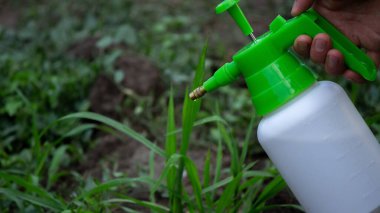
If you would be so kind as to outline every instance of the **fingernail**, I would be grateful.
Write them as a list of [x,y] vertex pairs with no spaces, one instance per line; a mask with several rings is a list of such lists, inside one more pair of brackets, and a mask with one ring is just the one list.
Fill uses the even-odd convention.
[[336,57],[328,57],[328,59],[327,59],[330,66],[332,67],[336,67],[338,65],[339,61],[340,60]]
[[316,39],[315,44],[315,50],[318,52],[324,52],[326,50],[327,44],[324,40],[320,39]]
[[340,73],[340,68],[339,66],[340,60],[339,58],[330,56],[331,57],[327,57],[326,62],[327,65],[329,69],[330,74],[334,75],[338,75],[342,73]]
[[298,45],[300,46],[298,46],[300,51],[304,54],[308,51],[308,44],[304,42],[300,42]]

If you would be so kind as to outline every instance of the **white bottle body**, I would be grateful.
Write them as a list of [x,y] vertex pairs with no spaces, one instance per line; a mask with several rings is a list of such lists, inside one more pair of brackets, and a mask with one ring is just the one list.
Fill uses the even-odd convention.
[[306,211],[312,213],[367,213],[380,210],[380,145],[342,88],[333,82],[323,81],[318,82],[302,94],[266,117],[260,122],[258,130],[258,138],[260,143]]

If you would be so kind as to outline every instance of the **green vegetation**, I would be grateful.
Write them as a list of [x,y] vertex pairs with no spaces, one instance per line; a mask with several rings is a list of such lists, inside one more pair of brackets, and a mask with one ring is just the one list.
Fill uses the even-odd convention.
[[[204,79],[204,75],[220,65],[231,52],[217,36],[207,36],[203,29],[211,25],[213,8],[217,1],[209,2],[176,1],[162,2],[147,0],[137,3],[131,0],[67,1],[6,1],[5,10],[0,10],[0,74],[0,169],[0,212],[110,212],[114,211],[137,212],[142,211],[165,212],[269,212],[278,208],[286,212],[302,211],[291,196],[282,178],[266,158],[256,140],[255,131],[259,118],[255,117],[250,102],[248,92],[237,84],[209,95],[202,101],[191,102],[186,94]],[[101,135],[110,135],[126,144],[136,142],[148,148],[149,156],[146,165],[138,171],[138,175],[132,175],[118,167],[119,162],[110,162],[100,156],[92,161],[107,162],[106,166],[99,166],[101,175],[90,175],[78,167],[88,160],[88,155],[102,140]],[[145,57],[145,61],[152,61],[160,71],[159,81],[163,85],[158,94],[151,91],[144,95],[134,92],[123,83],[126,73],[117,64],[119,59],[126,56],[131,57]],[[378,137],[380,129],[378,123],[379,83],[358,87],[340,79]],[[121,100],[113,110],[118,115],[112,118],[91,111],[99,102],[92,103],[89,97],[93,89],[98,76],[107,76],[121,95]],[[1,15],[10,11],[6,16],[17,19],[17,26],[5,26]],[[148,187],[148,195],[142,198],[134,196],[132,190]],[[191,156],[191,150],[202,150],[200,160]],[[278,198],[279,193],[284,193],[287,199]],[[208,37],[210,44],[205,45]],[[164,162],[162,168],[158,162]]]
[[[206,157],[203,174],[199,174],[195,164],[186,154],[189,147],[191,133],[196,116],[200,109],[201,101],[193,102],[186,96],[183,108],[181,140],[177,145],[173,96],[170,96],[168,110],[168,121],[166,134],[165,151],[145,137],[119,122],[98,114],[87,112],[74,113],[59,119],[55,123],[78,118],[97,121],[133,138],[148,147],[152,151],[151,166],[154,167],[154,154],[166,159],[166,163],[158,181],[154,179],[154,172],[137,178],[122,178],[112,179],[102,183],[93,182],[90,186],[85,186],[69,200],[56,193],[47,192],[53,184],[59,184],[58,180],[60,175],[56,173],[63,162],[69,145],[59,145],[59,141],[41,144],[41,140],[50,128],[36,134],[32,141],[32,150],[36,150],[36,156],[37,166],[31,175],[14,169],[1,172],[3,187],[0,191],[8,201],[2,208],[9,208],[13,201],[19,209],[29,208],[35,210],[49,209],[58,212],[111,210],[124,203],[131,203],[146,207],[158,212],[182,212],[185,207],[192,212],[208,212],[212,210],[219,212],[226,210],[233,212],[241,209],[245,212],[259,212],[266,209],[277,207],[276,205],[265,205],[266,201],[287,186],[275,170],[261,171],[252,170],[255,162],[244,165],[246,154],[240,154],[237,145],[227,131],[223,121],[219,116],[203,120],[199,124],[210,122],[217,122],[219,130],[231,156],[231,165],[226,178],[221,178],[222,171],[221,162],[223,155],[223,146],[221,141],[219,142],[215,172],[211,172],[210,150]],[[145,183],[149,185],[152,193],[151,201],[142,201],[122,194],[114,188],[121,187],[131,187],[135,183]],[[206,51],[205,47],[197,69],[192,89],[199,86],[203,79],[203,74]],[[168,192],[169,207],[156,204],[154,195],[157,190],[164,190]],[[89,124],[81,124],[66,135],[71,136],[97,126]],[[183,183],[184,171],[187,176],[192,187],[192,193],[186,191]],[[46,181],[40,173],[47,170],[47,184],[40,184],[40,181]],[[52,155],[51,162],[44,167],[44,162]],[[267,185],[263,185],[263,181],[274,178]],[[224,188],[223,193],[217,196],[219,188]],[[128,212],[133,210],[124,207],[120,207]],[[243,144],[247,147],[249,140],[245,140]],[[282,205],[288,207],[299,208],[292,205]],[[211,182],[212,173],[215,179]],[[203,176],[203,183],[200,182]],[[249,135],[253,131],[248,131]],[[247,139],[251,137],[247,135]]]

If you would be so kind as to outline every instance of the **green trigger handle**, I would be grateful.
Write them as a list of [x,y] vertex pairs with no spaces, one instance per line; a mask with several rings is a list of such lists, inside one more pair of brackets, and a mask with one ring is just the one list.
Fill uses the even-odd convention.
[[333,48],[337,49],[343,54],[345,62],[348,68],[361,75],[367,80],[372,81],[376,79],[376,67],[373,61],[361,50],[327,20],[312,9],[311,9],[292,19],[287,21],[282,16],[277,16],[272,22],[269,27],[271,32],[271,41],[276,44],[276,46],[282,50],[287,49],[293,45],[294,40],[300,35],[305,34],[314,37],[320,33],[325,33],[329,35],[332,41]]
[[[299,35],[306,34],[313,37],[320,33],[327,33],[331,38],[334,48],[338,50],[343,54],[345,62],[349,69],[363,76],[367,80],[372,81],[376,79],[376,67],[373,61],[361,50],[355,45],[344,35],[338,30],[327,20],[312,9],[311,9],[290,20],[286,21],[283,17],[279,16],[275,19],[274,19],[270,25],[270,30],[272,35],[265,34],[259,38],[267,37],[266,40],[271,40],[279,49],[279,51],[287,51],[292,46],[294,41]],[[249,35],[255,40],[256,39],[253,35],[253,30],[243,13],[238,5],[239,0],[225,0],[216,7],[216,13],[219,14],[228,11],[231,16],[244,34]]]
[[[349,69],[363,76],[367,80],[372,81],[376,79],[377,73],[376,67],[374,61],[369,58],[365,53],[354,44],[344,35],[337,29],[327,20],[311,8],[300,16],[305,16],[313,20],[316,25],[317,30],[321,33],[323,32],[329,35],[331,39],[333,44],[333,48],[338,50],[344,55],[345,62]],[[315,32],[311,29],[312,36],[315,36]],[[309,27],[313,28],[312,26]]]

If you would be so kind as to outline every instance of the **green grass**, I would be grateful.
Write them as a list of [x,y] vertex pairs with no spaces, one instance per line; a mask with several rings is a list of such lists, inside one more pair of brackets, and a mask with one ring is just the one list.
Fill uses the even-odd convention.
[[[266,166],[258,166],[261,162],[255,162],[263,151],[258,145],[255,133],[259,118],[254,115],[247,90],[234,86],[222,88],[202,101],[192,102],[187,97],[187,92],[199,85],[205,75],[204,70],[211,71],[229,59],[227,55],[238,48],[233,45],[226,48],[226,44],[239,43],[238,39],[231,41],[227,35],[213,36],[208,47],[199,54],[205,39],[204,29],[214,29],[215,18],[212,12],[217,2],[199,1],[173,1],[180,4],[175,10],[167,2],[119,0],[80,1],[68,0],[33,1],[29,4],[17,0],[11,1],[20,11],[20,25],[18,29],[0,28],[0,74],[0,170],[0,212],[110,212],[115,211],[138,212],[135,207],[140,206],[155,212],[264,212],[280,208],[300,209],[297,205],[285,204],[273,205],[273,198],[285,187],[285,183],[274,168],[264,159]],[[89,112],[89,88],[98,74],[104,74],[120,84],[120,72],[112,65],[124,50],[105,51],[113,45],[125,45],[133,54],[145,56],[161,69],[161,81],[170,91],[164,91],[159,97],[128,96],[119,107],[134,112],[117,120]],[[140,172],[141,176],[132,178],[123,172],[110,170],[107,166],[101,167],[102,178],[87,176],[75,169],[95,145],[96,139],[95,133],[111,134],[127,143],[126,136],[149,148],[149,162]],[[375,134],[379,137],[380,127],[379,103],[380,99],[379,82],[355,87],[344,80],[324,76],[321,72],[321,79],[331,79],[337,81],[345,88]],[[97,46],[101,49],[99,55],[91,61],[75,58],[68,54],[71,45],[89,37],[98,37]],[[150,192],[146,199],[139,200],[131,196],[130,191],[142,185],[147,186]],[[189,154],[192,149],[204,149],[203,165],[197,165],[198,159],[192,159]],[[165,161],[165,167],[157,175],[157,158]],[[133,126],[138,124],[150,133],[136,131]],[[190,84],[192,75],[195,80]]]
[[[266,205],[267,201],[283,190],[286,184],[275,170],[261,171],[252,170],[254,163],[246,164],[247,149],[252,131],[248,131],[241,150],[237,146],[237,142],[230,133],[228,124],[220,118],[218,106],[216,110],[216,115],[196,121],[201,105],[201,101],[191,101],[187,95],[187,89],[182,111],[182,127],[178,128],[175,123],[175,108],[172,92],[169,98],[167,109],[167,123],[166,134],[163,138],[165,142],[164,149],[129,127],[119,122],[105,116],[89,112],[80,112],[68,115],[58,120],[43,131],[35,134],[33,148],[39,154],[33,155],[31,160],[37,162],[33,173],[28,173],[21,171],[10,169],[0,171],[1,181],[2,186],[0,192],[3,196],[2,209],[7,204],[20,210],[30,208],[36,211],[71,212],[83,212],[104,210],[109,211],[115,208],[122,209],[129,213],[135,211],[123,204],[133,204],[147,208],[154,212],[260,212],[266,209],[282,207],[301,208],[294,205]],[[64,137],[68,137],[79,134],[91,128],[96,128],[105,125],[139,142],[151,150],[149,165],[149,173],[137,178],[131,178],[125,177],[98,182],[90,179],[86,180],[86,184],[73,191],[71,196],[67,198],[51,190],[51,186],[59,184],[61,177],[66,175],[58,172],[65,159],[65,155],[72,146],[59,143],[60,139],[49,142],[43,140],[46,133],[55,125],[77,119],[96,121],[99,124],[80,124],[68,132]],[[217,127],[221,136],[217,143],[216,160],[213,164],[210,150],[206,153],[203,174],[198,173],[198,167],[187,153],[189,148],[196,139],[192,135],[194,127],[200,127],[210,122],[214,123]],[[126,187],[131,187],[138,183],[147,184],[151,191],[150,200],[139,200],[121,192]],[[208,48],[204,47],[196,71],[194,80],[191,89],[199,86],[203,80],[205,59]],[[158,180],[155,179],[155,157],[163,158],[166,162]],[[157,203],[155,195],[164,191],[168,194],[167,205]],[[222,161],[226,154],[231,158],[230,168],[223,168]],[[47,175],[47,183],[41,183],[45,170]],[[190,186],[185,186],[185,178],[189,180]],[[45,163],[47,159],[51,159],[50,163]],[[254,117],[251,122],[251,127],[255,119]],[[223,151],[226,147],[227,153]]]

